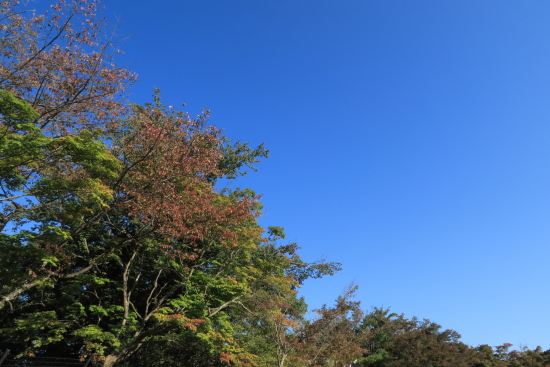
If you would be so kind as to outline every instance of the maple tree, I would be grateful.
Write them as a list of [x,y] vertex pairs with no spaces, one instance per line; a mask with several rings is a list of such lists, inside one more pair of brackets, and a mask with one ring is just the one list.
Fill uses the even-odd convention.
[[[38,14],[15,0],[0,3],[1,26],[0,31],[0,86],[3,103],[1,130],[0,225],[2,230],[14,232],[12,236],[2,235],[3,251],[8,254],[5,261],[20,260],[21,271],[11,272],[0,290],[0,311],[26,291],[54,278],[75,276],[89,268],[70,269],[71,258],[68,240],[74,231],[80,231],[97,222],[98,214],[110,199],[113,193],[106,182],[115,177],[119,164],[102,143],[102,134],[115,126],[116,120],[127,110],[122,101],[124,90],[135,81],[135,75],[113,64],[111,52],[114,43],[110,39],[102,40],[105,22],[96,15],[99,2],[83,0],[60,1],[44,14]],[[73,217],[72,231],[55,223],[63,223],[53,213],[60,217],[70,212]],[[7,119],[10,109],[21,112],[20,121]],[[93,210],[96,215],[86,215]],[[27,246],[30,240],[34,246]]]
[[65,135],[83,129],[104,128],[113,123],[126,109],[120,98],[128,86],[136,80],[136,75],[123,68],[116,67],[113,60],[113,54],[117,52],[115,39],[107,34],[105,20],[98,16],[99,0],[61,0],[51,6],[51,9],[44,14],[38,14],[17,0],[9,0],[0,2],[0,12],[2,23],[0,30],[0,89],[14,93],[17,97],[29,102],[39,115],[35,122],[40,129],[46,130],[53,136]]
[[244,301],[245,309],[238,313],[238,321],[241,325],[239,338],[241,343],[251,350],[252,354],[256,356],[256,362],[262,366],[271,365],[284,366],[288,359],[294,355],[297,347],[298,335],[307,307],[303,299],[297,298],[295,287],[298,283],[291,277],[276,273],[283,271],[289,264],[284,252],[272,246],[266,246],[259,251],[257,261],[259,271],[268,271],[269,276],[258,277],[262,280],[255,285],[254,292]]
[[[298,283],[290,273],[286,283],[282,277],[262,278],[261,289],[256,289],[252,295],[252,299],[245,303],[245,313],[240,317],[245,326],[240,338],[256,357],[255,362],[262,366],[275,365],[279,367],[290,366],[324,366],[327,362],[348,364],[362,354],[363,350],[360,346],[357,330],[362,318],[359,302],[353,302],[351,299],[356,288],[352,287],[343,296],[339,297],[334,307],[325,306],[318,310],[314,310],[317,316],[313,320],[306,318],[307,306],[303,298],[297,298],[294,286]],[[275,248],[267,248],[270,254],[285,259],[282,253]],[[270,264],[276,264],[276,260],[270,260]]]
[[280,227],[261,228],[257,221],[262,209],[258,196],[250,189],[217,190],[216,182],[237,179],[268,153],[262,144],[256,148],[227,139],[218,128],[208,125],[209,110],[194,117],[162,104],[157,90],[151,103],[142,106],[123,102],[125,90],[136,80],[136,75],[115,65],[114,56],[118,51],[106,28],[97,0],[60,0],[41,16],[15,0],[0,1],[0,226],[0,349],[10,348],[16,355],[61,354],[95,355],[95,363],[105,366],[166,366],[171,365],[264,367],[344,365],[357,359],[363,366],[422,366],[525,367],[550,365],[549,350],[508,350],[512,345],[467,347],[456,332],[426,320],[408,319],[380,308],[363,317],[359,302],[353,301],[353,286],[330,307],[321,307],[312,320],[306,317],[307,305],[296,291],[305,280],[329,275],[340,269],[340,264],[321,261],[308,264],[299,257],[297,244],[279,245],[285,234]]
[[278,366],[299,365],[298,353],[303,343],[300,339],[307,321],[305,315],[308,309],[304,299],[297,296],[297,291],[301,284],[308,279],[317,278],[333,274],[341,268],[339,263],[327,262],[323,260],[311,263],[304,262],[297,254],[299,248],[296,243],[279,244],[285,237],[283,227],[268,227],[268,240],[256,248],[251,254],[251,276],[250,291],[236,304],[232,305],[228,310],[229,321],[235,326],[234,339],[249,354],[237,365]]
[[2,235],[0,321],[3,346],[28,354],[58,350],[84,354],[94,353],[108,365],[127,359],[140,348],[144,340],[169,332],[191,330],[212,348],[224,346],[218,357],[228,361],[232,349],[230,326],[225,322],[223,310],[247,291],[247,254],[260,243],[262,230],[256,223],[255,195],[248,191],[216,193],[213,183],[221,177],[236,178],[243,167],[250,166],[268,153],[262,146],[252,149],[238,142],[233,145],[214,128],[206,126],[207,112],[194,119],[183,113],[164,108],[156,98],[152,105],[125,107],[119,96],[136,77],[125,70],[116,68],[107,52],[112,45],[109,41],[99,44],[103,20],[96,18],[97,1],[58,1],[49,14],[37,16],[14,1],[2,2],[2,64],[0,72],[1,157],[0,170]]
[[[2,119],[0,143],[1,226],[3,231],[8,230],[14,234],[0,233],[0,246],[4,255],[0,261],[6,271],[1,289],[0,309],[8,306],[13,309],[12,301],[27,290],[56,277],[73,277],[83,272],[86,268],[66,269],[71,262],[70,236],[88,225],[85,221],[90,211],[100,211],[112,197],[112,192],[103,183],[116,177],[119,163],[106,149],[104,145],[91,132],[87,131],[55,138],[42,132],[36,125],[35,121],[38,114],[27,102],[18,99],[11,93],[2,90],[0,95]],[[67,226],[59,225],[66,222]],[[17,118],[12,118],[15,112]]]
[[[219,135],[218,130],[205,126],[205,115],[193,120],[184,114],[165,109],[157,98],[154,104],[142,107],[134,106],[133,110],[119,130],[110,135],[112,146],[107,152],[103,146],[102,154],[112,162],[112,176],[103,174],[99,187],[106,192],[99,205],[79,200],[74,192],[67,200],[49,202],[46,211],[32,217],[35,224],[34,231],[25,231],[5,236],[11,240],[9,251],[35,251],[41,255],[36,263],[45,275],[36,281],[36,287],[23,286],[25,297],[8,300],[11,311],[5,321],[9,327],[0,332],[14,340],[27,340],[27,354],[38,347],[59,344],[66,345],[67,340],[81,341],[90,353],[106,357],[105,366],[127,358],[139,349],[146,338],[185,328],[196,331],[207,340],[214,340],[230,351],[231,328],[224,320],[223,309],[247,292],[249,254],[262,240],[262,229],[256,224],[257,208],[255,196],[251,191],[216,193],[211,178],[238,173],[224,169],[223,154],[239,149],[238,155],[247,157],[246,162],[255,162],[241,145],[232,150]],[[93,155],[85,155],[87,163],[104,170],[108,165],[92,160]],[[58,143],[64,139],[73,139],[83,131],[60,138],[41,137]],[[101,142],[93,141],[84,145],[93,150]],[[58,177],[66,187],[71,175]],[[43,307],[37,312],[35,300],[39,300]],[[73,173],[78,160],[71,159]],[[61,268],[72,276],[60,275]],[[52,179],[43,175],[36,181]],[[41,245],[48,240],[51,249]],[[95,194],[89,190],[82,190],[86,195]]]

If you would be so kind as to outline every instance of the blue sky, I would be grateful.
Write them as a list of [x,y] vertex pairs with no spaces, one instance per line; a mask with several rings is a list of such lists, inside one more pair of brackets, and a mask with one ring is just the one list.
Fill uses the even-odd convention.
[[226,136],[256,145],[265,142],[272,155],[258,166],[260,171],[239,182],[262,194],[266,212],[260,223],[285,227],[289,240],[300,243],[304,260],[313,261],[322,257],[343,263],[344,270],[333,277],[308,281],[301,291],[312,308],[332,302],[352,280],[361,287],[358,296],[366,310],[373,306],[391,307],[392,311],[431,320],[461,333],[465,343],[498,345],[506,342],[550,349],[549,281],[550,277],[550,123],[550,2],[539,1],[281,0],[200,0],[172,1],[115,0],[103,2],[110,22],[119,17],[121,35],[129,37],[119,46],[127,53],[118,60],[139,74],[140,80],[131,90],[132,102],[149,102],[154,86],[161,87],[164,103],[172,105],[187,103],[185,110],[197,115],[204,106],[212,111],[211,123],[224,129]]

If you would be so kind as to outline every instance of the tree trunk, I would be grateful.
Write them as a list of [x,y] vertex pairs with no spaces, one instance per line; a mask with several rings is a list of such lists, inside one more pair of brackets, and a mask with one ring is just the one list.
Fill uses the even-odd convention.
[[286,358],[286,354],[282,356],[278,362],[278,367],[284,367],[284,365]]
[[114,355],[109,355],[107,356],[106,357],[103,366],[104,367],[113,367],[117,361],[118,360],[118,356]]

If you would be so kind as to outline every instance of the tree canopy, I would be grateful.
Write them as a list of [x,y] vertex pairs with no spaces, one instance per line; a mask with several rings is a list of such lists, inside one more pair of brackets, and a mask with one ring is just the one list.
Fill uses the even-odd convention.
[[408,319],[381,308],[365,314],[353,298],[357,287],[351,286],[330,306],[323,306],[308,318],[306,301],[298,295],[299,286],[308,279],[331,275],[340,270],[340,263],[303,261],[297,243],[284,243],[284,228],[274,226],[264,229],[257,223],[263,207],[253,189],[218,189],[219,180],[236,180],[269,154],[263,144],[253,148],[239,141],[234,142],[208,123],[208,109],[196,117],[163,105],[156,89],[151,102],[140,106],[126,101],[125,91],[137,78],[131,71],[115,66],[116,43],[106,35],[97,0],[60,0],[40,16],[15,0],[0,2],[0,244],[0,348],[21,356],[68,354],[94,358],[97,366],[322,366],[357,362],[366,367],[428,366],[549,366],[550,354],[539,349],[508,352],[509,345],[472,348],[460,342],[460,335],[427,320]]

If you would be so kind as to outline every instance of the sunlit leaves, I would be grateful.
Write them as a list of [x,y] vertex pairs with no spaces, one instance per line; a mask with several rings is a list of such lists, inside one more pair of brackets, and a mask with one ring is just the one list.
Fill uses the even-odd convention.
[[250,210],[253,199],[243,198],[236,200],[216,193],[209,179],[212,175],[219,177],[225,173],[218,168],[218,163],[222,158],[222,142],[219,130],[205,125],[207,115],[202,115],[195,119],[170,111],[163,110],[159,104],[145,108],[136,106],[129,120],[129,128],[119,135],[117,141],[120,157],[127,167],[123,185],[124,190],[120,201],[130,214],[139,218],[142,222],[155,227],[168,238],[177,237],[184,237],[194,242],[208,238],[230,245],[236,236],[231,229],[246,221],[254,218]]
[[45,128],[54,136],[64,135],[83,129],[91,129],[95,127],[104,127],[106,123],[113,123],[120,114],[124,111],[124,107],[118,98],[135,79],[135,75],[114,65],[111,54],[114,49],[114,40],[110,39],[104,41],[105,21],[96,14],[99,10],[98,1],[92,0],[59,1],[47,14],[38,15],[27,9],[18,0],[3,1],[0,10],[2,21],[0,32],[0,88],[14,93],[20,98],[28,101],[39,114],[38,126]]

